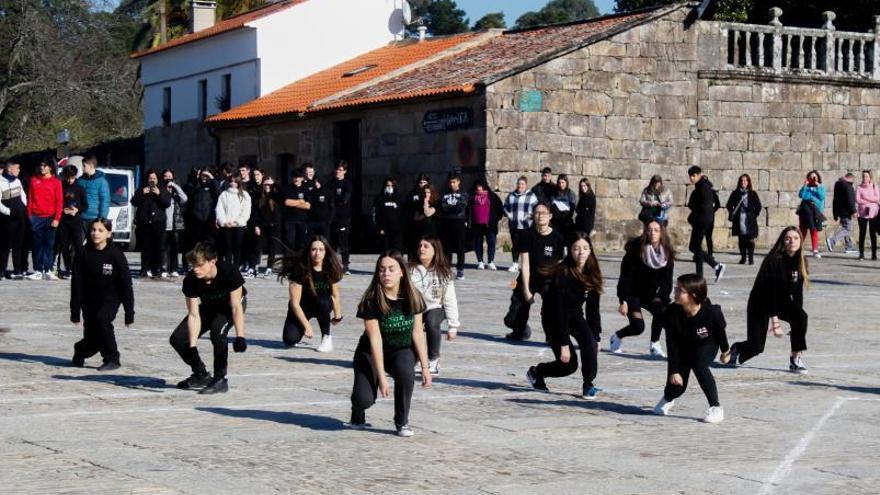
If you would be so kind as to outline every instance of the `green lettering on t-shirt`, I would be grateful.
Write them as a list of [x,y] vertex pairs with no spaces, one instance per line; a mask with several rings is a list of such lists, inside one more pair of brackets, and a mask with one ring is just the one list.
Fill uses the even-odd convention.
[[405,315],[399,310],[395,308],[388,314],[382,316],[379,322],[381,336],[386,346],[397,348],[403,348],[412,346],[412,334],[414,323],[414,319],[413,315]]

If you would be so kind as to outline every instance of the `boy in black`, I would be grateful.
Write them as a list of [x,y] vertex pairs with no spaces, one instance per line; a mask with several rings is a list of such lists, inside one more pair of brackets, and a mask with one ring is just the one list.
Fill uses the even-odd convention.
[[[707,263],[714,271],[716,283],[720,281],[726,268],[724,264],[716,262],[712,254],[713,250],[712,231],[714,227],[714,214],[718,206],[716,199],[717,195],[711,182],[703,175],[700,167],[693,166],[688,169],[689,180],[694,186],[694,190],[691,194],[687,205],[691,212],[688,217],[688,223],[692,226],[692,230],[689,242],[689,249],[693,254],[697,275],[703,276],[703,263]],[[703,250],[703,239],[706,239],[707,249]]]
[[304,184],[304,176],[302,170],[295,170],[292,175],[292,182],[283,189],[282,196],[284,207],[283,213],[284,221],[284,237],[287,249],[300,250],[305,244],[308,233],[308,213],[311,208],[310,197],[308,190]]
[[[83,250],[84,234],[81,217],[82,212],[88,209],[88,203],[85,190],[76,181],[77,168],[73,165],[68,165],[63,168],[62,194],[63,202],[62,217],[57,232],[56,250],[60,252],[65,268],[68,272],[72,271],[74,254],[79,256]],[[70,274],[66,272],[62,277]]]
[[334,179],[327,186],[331,193],[333,200],[334,211],[330,227],[332,248],[341,256],[345,274],[349,274],[349,239],[351,228],[351,209],[352,187],[351,183],[346,177],[348,163],[343,160],[337,165]]
[[320,183],[316,181],[314,187],[310,193],[309,200],[311,207],[309,211],[309,233],[310,239],[319,236],[325,238],[329,238],[330,223],[334,214],[334,206],[331,191],[323,187]]
[[[245,338],[245,314],[247,292],[244,286],[244,280],[237,268],[226,262],[218,261],[215,248],[209,243],[198,243],[187,255],[187,260],[192,269],[183,282],[183,292],[186,297],[187,317],[179,324],[170,337],[170,344],[193,370],[191,376],[177,384],[177,388],[186,389],[202,388],[200,394],[213,394],[229,391],[226,378],[228,357],[228,330],[234,326],[236,335],[233,346],[235,352],[245,352],[247,345]],[[209,331],[214,353],[214,375],[212,379],[198,353],[197,344],[198,337]]]
[[134,321],[134,298],[128,263],[123,252],[111,242],[111,224],[109,220],[98,218],[89,224],[90,234],[90,243],[84,251],[77,255],[72,277],[70,306],[72,323],[79,324],[82,316],[83,324],[83,339],[76,343],[72,364],[77,367],[83,367],[86,359],[100,352],[104,363],[97,370],[102,371],[110,371],[120,368],[120,360],[113,326],[120,304],[124,307],[125,326],[130,326]]
[[451,174],[448,181],[449,189],[440,199],[440,208],[442,224],[441,237],[447,259],[451,265],[453,252],[457,257],[456,266],[458,280],[464,280],[464,269],[466,245],[467,217],[469,199],[467,193],[461,190],[461,177],[457,174]]
[[505,338],[512,340],[524,341],[529,339],[531,334],[528,322],[530,308],[536,294],[546,292],[550,281],[540,273],[549,265],[555,265],[564,257],[566,245],[562,235],[550,227],[551,214],[549,205],[541,203],[534,208],[534,228],[521,236],[521,250],[519,260],[521,269],[512,293],[510,306],[503,323],[512,330]]

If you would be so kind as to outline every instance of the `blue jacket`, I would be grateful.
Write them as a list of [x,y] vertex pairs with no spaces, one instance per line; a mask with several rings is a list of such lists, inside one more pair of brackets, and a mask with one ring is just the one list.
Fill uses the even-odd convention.
[[820,184],[816,186],[810,186],[806,185],[802,186],[799,192],[799,198],[803,200],[808,200],[813,202],[821,213],[825,209],[826,192],[823,185]]
[[110,195],[109,184],[103,171],[98,170],[95,174],[90,177],[83,175],[76,181],[84,190],[86,194],[88,204],[88,208],[81,214],[81,218],[85,220],[92,220],[100,217],[107,218],[109,214],[110,206]]

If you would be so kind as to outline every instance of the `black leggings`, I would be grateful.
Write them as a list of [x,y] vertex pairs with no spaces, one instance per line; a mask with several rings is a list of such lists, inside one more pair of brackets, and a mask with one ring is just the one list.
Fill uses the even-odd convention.
[[24,270],[24,265],[23,260],[28,256],[25,250],[25,256],[22,256],[23,246],[25,240],[27,219],[23,217],[10,216],[0,215],[0,277],[4,276],[8,265],[8,261],[11,253],[13,270],[13,274],[22,274]]
[[163,260],[166,247],[166,240],[165,221],[144,224],[137,227],[137,241],[141,248],[141,269],[151,271],[154,276],[159,276],[163,269]]
[[113,322],[116,317],[119,307],[119,302],[112,302],[93,307],[86,306],[82,307],[83,338],[74,345],[74,353],[77,358],[87,359],[100,352],[104,363],[112,362],[118,363],[120,358],[116,341]]
[[738,235],[738,244],[739,250],[742,260],[753,260],[755,247],[755,239],[748,235]]
[[[651,333],[651,342],[658,342],[664,326],[664,320],[667,304],[658,299],[654,299],[644,306],[641,305],[641,298],[635,297],[626,301],[628,308],[627,317],[629,321],[629,325],[617,331],[617,335],[620,339],[627,337],[640,335],[644,332],[645,326],[643,315],[643,310],[652,314]],[[641,316],[636,316],[637,312]]]
[[457,220],[452,219],[443,221],[442,242],[447,260],[451,265],[453,253],[457,255],[456,266],[457,270],[463,270],[465,262],[466,240],[466,229],[464,220]]
[[[693,254],[693,258],[697,275],[703,276],[703,266],[704,262],[708,264],[714,269],[717,264],[713,257],[713,246],[712,235],[713,225],[710,223],[693,223],[689,244],[689,249]],[[706,240],[707,248],[705,252],[702,246],[704,237]]]
[[[332,300],[329,298],[319,298],[315,305],[303,305],[302,308],[307,320],[317,318],[322,336],[325,335],[330,335],[330,330],[332,306]],[[305,332],[305,328],[295,314],[288,303],[287,314],[284,325],[282,338],[285,345],[290,347],[300,342],[304,336]]]
[[349,251],[349,242],[351,227],[351,220],[341,220],[331,223],[331,243],[333,247],[342,258],[342,262],[345,267],[348,267],[350,258]]
[[720,407],[716,383],[711,372],[710,367],[718,352],[719,348],[716,344],[704,344],[691,348],[682,348],[680,354],[679,373],[682,378],[682,385],[673,385],[669,383],[668,378],[664,391],[665,400],[672,401],[683,395],[687,387],[691,370],[693,372],[711,407]]
[[182,232],[180,231],[172,230],[170,231],[166,231],[167,239],[166,246],[167,244],[167,261],[168,259],[167,268],[168,272],[178,272],[180,266],[179,261],[179,257],[181,253],[181,242]]
[[[760,354],[764,351],[770,321],[772,316],[764,309],[750,302],[747,308],[747,340],[735,344],[740,363],[744,363],[748,360]],[[806,340],[806,335],[808,323],[808,316],[802,308],[792,307],[783,309],[778,316],[779,320],[788,322],[791,328],[790,335],[791,353],[800,352],[807,349]]]
[[861,257],[864,257],[864,249],[866,234],[870,233],[870,238],[872,258],[876,258],[877,250],[877,219],[858,218],[859,234],[859,253]]
[[441,328],[441,324],[446,318],[443,308],[435,308],[425,312],[423,316],[427,338],[427,342],[428,356],[429,360],[439,359],[442,339]]
[[[67,271],[72,271],[74,256],[79,256],[84,249],[84,233],[82,227],[82,223],[78,217],[64,216],[56,232],[56,251],[60,252],[61,258]],[[60,262],[57,266],[60,266]]]
[[[582,364],[581,368],[584,388],[592,387],[597,374],[598,338],[590,329],[584,317],[575,317],[570,320],[569,325],[571,332],[570,336],[577,341],[580,352]],[[539,378],[556,377],[562,377],[570,375],[578,369],[578,359],[574,348],[569,339],[568,343],[570,358],[568,363],[563,363],[560,359],[562,346],[558,343],[550,343],[556,360],[551,362],[541,363],[536,366],[536,372]],[[542,310],[542,323],[546,332],[551,328],[553,316]]]
[[[214,378],[222,378],[226,376],[228,364],[228,331],[234,324],[231,313],[210,311],[201,306],[199,310],[201,322],[201,328],[199,332],[199,338],[208,331],[213,346],[214,366]],[[187,320],[186,316],[172,333],[169,340],[170,344],[178,353],[185,363],[190,366],[194,374],[201,375],[206,374],[206,368],[198,353],[197,347],[190,347]],[[245,297],[242,302],[242,307],[246,310],[247,302]]]
[[[383,350],[385,372],[392,376],[394,383],[394,421],[396,426],[400,427],[408,424],[408,418],[414,386],[415,375],[414,371],[415,361],[415,355],[412,348],[395,349],[385,348]],[[352,421],[356,423],[363,423],[365,419],[365,411],[373,405],[377,398],[378,382],[373,365],[374,359],[368,343],[360,344],[355,353],[353,365],[354,371],[354,383],[351,397],[352,407]]]
[[221,229],[222,246],[221,258],[234,266],[237,270],[241,267],[243,243],[246,227],[225,227]]

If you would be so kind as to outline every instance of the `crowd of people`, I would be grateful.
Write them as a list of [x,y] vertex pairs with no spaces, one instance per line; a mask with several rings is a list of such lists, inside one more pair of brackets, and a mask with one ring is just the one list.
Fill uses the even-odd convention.
[[[606,286],[591,238],[597,204],[590,182],[584,177],[573,192],[566,177],[544,168],[540,182],[531,188],[524,176],[503,202],[482,180],[465,192],[460,174],[450,174],[442,195],[424,174],[409,193],[401,195],[395,180],[388,177],[374,203],[373,216],[383,247],[356,313],[365,330],[354,353],[350,427],[366,428],[366,412],[379,396],[390,396],[389,375],[394,381],[394,420],[399,436],[412,436],[408,418],[416,374],[426,388],[439,372],[444,321],[447,341],[455,339],[461,326],[455,282],[462,279],[467,238],[473,241],[479,268],[494,269],[498,223],[507,216],[511,233],[515,281],[504,323],[511,330],[505,338],[515,341],[530,340],[529,309],[540,298],[540,322],[554,359],[528,368],[525,378],[534,389],[548,390],[546,379],[570,375],[581,368],[584,400],[600,397],[598,355],[602,329],[600,302]],[[333,179],[322,185],[310,164],[293,172],[289,183],[280,187],[260,168],[223,166],[218,172],[197,168],[184,185],[177,184],[173,171],[147,171],[134,199],[143,275],[164,278],[180,270],[187,313],[168,340],[192,374],[176,386],[208,395],[228,391],[228,332],[234,328],[233,350],[246,352],[247,278],[263,272],[288,285],[287,317],[280,329],[282,343],[291,349],[316,336],[311,322],[316,319],[322,336],[318,352],[333,352],[331,328],[343,320],[340,284],[349,272],[349,236],[352,221],[351,188],[345,162],[338,164]],[[640,196],[642,233],[627,242],[616,289],[619,311],[629,322],[610,336],[608,351],[621,353],[624,340],[645,332],[645,310],[652,316],[649,354],[668,361],[664,392],[653,412],[667,415],[694,373],[710,405],[704,420],[714,424],[725,419],[710,366],[716,360],[733,368],[763,352],[768,333],[782,337],[781,321],[791,325],[790,371],[804,374],[807,322],[802,290],[810,283],[803,248],[809,232],[815,255],[825,198],[818,172],[810,172],[800,193],[799,226],[785,227],[759,268],[747,307],[747,340],[729,344],[722,309],[710,301],[702,264],[710,264],[718,284],[726,267],[714,260],[711,234],[720,201],[714,187],[698,166],[687,170],[694,189],[688,201],[694,273],[673,278],[676,253],[667,230],[673,197],[660,176],[653,177]],[[83,338],[74,347],[73,366],[84,366],[85,360],[100,352],[103,372],[121,367],[113,323],[121,306],[126,326],[135,322],[135,298],[126,257],[112,242],[112,224],[106,218],[106,189],[93,157],[85,158],[82,178],[67,167],[57,179],[54,164],[43,160],[27,191],[20,181],[18,164],[6,163],[2,175],[2,267],[13,254],[13,278],[23,277],[23,230],[31,226],[35,274],[52,279],[53,249],[69,250],[62,258],[72,273],[70,305],[72,322],[83,326]],[[742,264],[753,264],[761,202],[745,173],[726,203],[733,234],[738,237]],[[856,213],[871,230],[873,253],[879,194],[866,171],[858,193],[835,192],[835,212],[843,233]],[[208,333],[213,347],[212,374],[198,353],[198,337]],[[852,189],[850,174],[840,187]],[[268,251],[267,266],[261,267],[262,255]],[[666,351],[659,341],[665,329]]]

